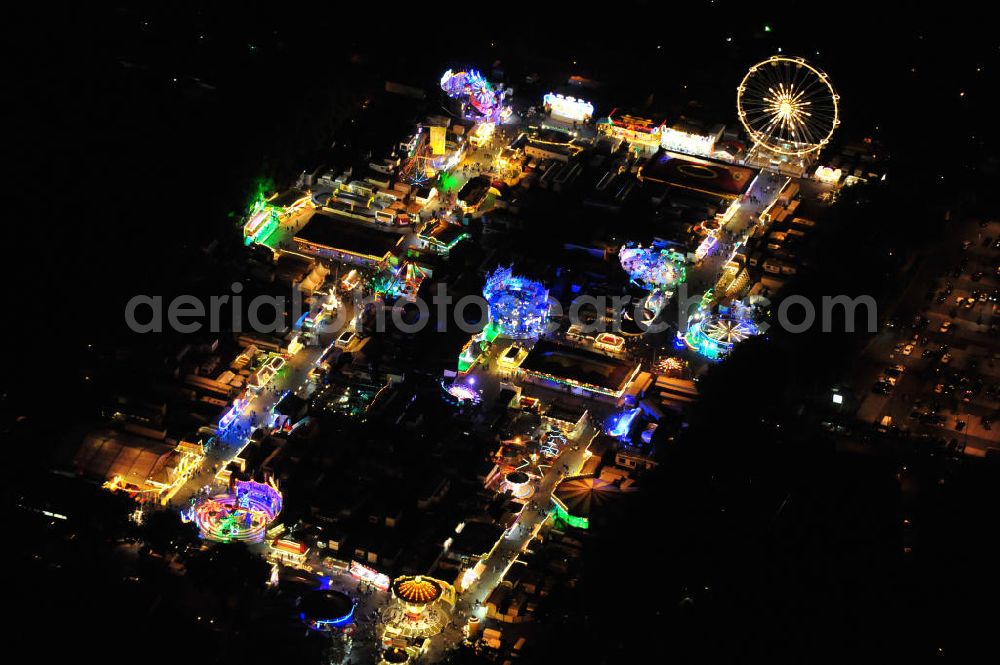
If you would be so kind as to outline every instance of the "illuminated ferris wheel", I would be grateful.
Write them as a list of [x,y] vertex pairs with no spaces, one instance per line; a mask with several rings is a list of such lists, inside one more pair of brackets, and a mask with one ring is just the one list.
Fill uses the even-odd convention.
[[819,150],[828,143],[839,122],[839,96],[835,91],[826,73],[808,64],[804,59],[779,56],[772,57],[751,67],[738,87],[737,108],[740,121],[756,145],[779,154],[791,156],[803,156]]

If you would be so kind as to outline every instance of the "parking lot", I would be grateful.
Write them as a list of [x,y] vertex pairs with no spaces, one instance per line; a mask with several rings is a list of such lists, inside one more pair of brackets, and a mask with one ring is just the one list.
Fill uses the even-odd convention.
[[981,455],[991,447],[1000,447],[1000,426],[995,423],[1000,410],[1000,355],[996,351],[1000,326],[1000,222],[982,223],[972,220],[958,226],[958,231],[921,268],[888,329],[881,332],[869,346],[855,389],[861,402],[858,417],[884,430],[897,429],[919,436],[940,439],[951,450]]

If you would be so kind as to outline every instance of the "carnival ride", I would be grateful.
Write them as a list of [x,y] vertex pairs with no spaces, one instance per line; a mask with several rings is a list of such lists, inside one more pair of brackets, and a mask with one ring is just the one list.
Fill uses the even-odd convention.
[[499,123],[510,115],[510,108],[504,105],[506,91],[496,89],[478,70],[473,69],[457,72],[450,69],[443,74],[440,83],[442,90],[451,98],[460,101],[463,105],[463,113],[469,118],[478,122]]
[[219,542],[228,542],[239,541],[256,543],[263,541],[267,527],[280,513],[283,503],[282,495],[272,480],[262,483],[251,481],[235,481],[232,492],[207,498],[191,506],[189,510],[182,514],[182,519],[195,522],[203,538]]
[[558,456],[562,450],[566,447],[568,440],[563,432],[556,428],[551,428],[541,435],[540,442],[540,453],[547,458],[553,458]]
[[388,269],[375,275],[368,281],[367,286],[376,297],[388,297],[401,298],[408,302],[415,301],[420,286],[428,274],[426,269],[410,261],[405,261],[394,269]]
[[631,430],[637,416],[641,413],[642,409],[638,407],[614,413],[605,422],[605,433],[612,437],[622,439],[627,437]]
[[560,482],[552,496],[553,518],[568,526],[586,530],[590,528],[590,521],[593,513],[602,510],[611,503],[619,499],[626,493],[634,491],[634,487],[590,476],[568,477]]
[[474,388],[474,378],[471,377],[465,382],[456,381],[449,384],[442,381],[442,387],[444,391],[446,400],[456,406],[473,405],[478,404],[481,400],[481,393]]
[[826,73],[814,67],[803,59],[781,56],[773,56],[752,66],[742,80],[737,90],[737,110],[740,121],[757,148],[787,157],[802,157],[818,151],[827,145],[839,122],[839,96],[835,91]]
[[619,259],[622,267],[634,283],[648,290],[659,289],[668,291],[686,279],[686,270],[684,265],[685,259],[680,253],[666,249],[644,248],[640,245],[629,243],[621,247],[619,254]]
[[327,588],[322,588],[305,593],[299,601],[300,619],[312,629],[331,632],[335,630],[343,631],[353,624],[357,602],[345,593]]
[[520,276],[513,275],[510,267],[497,269],[487,277],[483,290],[483,295],[488,304],[490,323],[495,325],[503,336],[515,339],[531,339],[539,337],[543,333],[547,323],[549,310],[548,291],[540,282]]
[[[660,313],[674,293],[676,286],[686,280],[685,258],[679,252],[662,248],[651,247],[647,248],[633,243],[626,243],[619,251],[619,262],[633,283],[648,292],[643,304],[642,321],[646,324],[652,322]],[[632,320],[632,313],[626,312],[627,319]]]
[[391,583],[391,592],[395,602],[386,609],[384,614],[385,628],[383,638],[388,640],[396,637],[409,638],[426,638],[441,632],[448,622],[449,610],[446,606],[453,606],[455,601],[455,590],[452,585],[437,579],[419,575],[398,577]]
[[725,358],[737,344],[761,333],[757,315],[752,305],[738,301],[728,306],[719,306],[713,309],[703,297],[702,304],[689,320],[687,332],[683,336],[683,343],[689,348],[712,360],[719,360]]
[[420,126],[417,131],[405,145],[406,153],[405,160],[400,169],[399,178],[410,185],[420,185],[426,183],[438,175],[449,171],[460,163],[465,154],[465,145],[447,139],[443,143],[443,150],[440,154],[436,154],[432,146],[431,135],[432,128]]
[[543,95],[543,103],[545,110],[554,116],[575,122],[588,122],[593,118],[595,111],[593,104],[585,100],[552,92]]
[[532,479],[530,474],[524,471],[519,469],[508,472],[504,477],[504,480],[501,486],[503,492],[509,491],[512,497],[519,500],[524,501],[532,497],[535,492],[535,488],[531,481]]

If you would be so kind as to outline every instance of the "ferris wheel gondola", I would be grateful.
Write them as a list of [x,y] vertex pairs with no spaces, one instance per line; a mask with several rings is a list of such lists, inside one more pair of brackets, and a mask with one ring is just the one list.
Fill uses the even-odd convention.
[[827,74],[800,58],[774,56],[751,67],[738,87],[737,108],[740,121],[756,146],[784,156],[804,156],[822,149],[828,143],[839,122],[839,96],[835,91]]

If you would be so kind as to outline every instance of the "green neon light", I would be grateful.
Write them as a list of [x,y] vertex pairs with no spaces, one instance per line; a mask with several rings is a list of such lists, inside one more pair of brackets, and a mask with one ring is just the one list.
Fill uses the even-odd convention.
[[589,518],[570,515],[559,501],[554,501],[556,518],[570,526],[581,529],[589,529]]
[[445,249],[449,251],[461,241],[470,237],[469,233],[463,233],[454,239],[450,244],[446,245]]
[[500,335],[502,331],[499,325],[491,321],[484,327],[482,334],[485,341],[492,342]]
[[620,393],[602,387],[587,383],[559,377],[543,372],[528,370],[524,370],[527,375],[536,377],[541,379],[564,385],[614,397],[620,396]]
[[450,173],[442,173],[439,179],[439,183],[441,191],[446,192],[456,191],[458,188],[458,178]]
[[458,359],[458,370],[463,373],[469,370],[476,362],[480,354],[473,351],[474,345],[474,340],[470,340],[463,349]]
[[490,321],[480,333],[472,338],[464,347],[458,358],[458,370],[461,372],[466,372],[476,363],[488,346],[488,344],[493,342],[501,333],[500,327]]
[[263,224],[255,233],[245,238],[245,244],[258,243],[262,243],[269,238],[279,225],[279,219],[276,211],[272,208],[267,222]]

